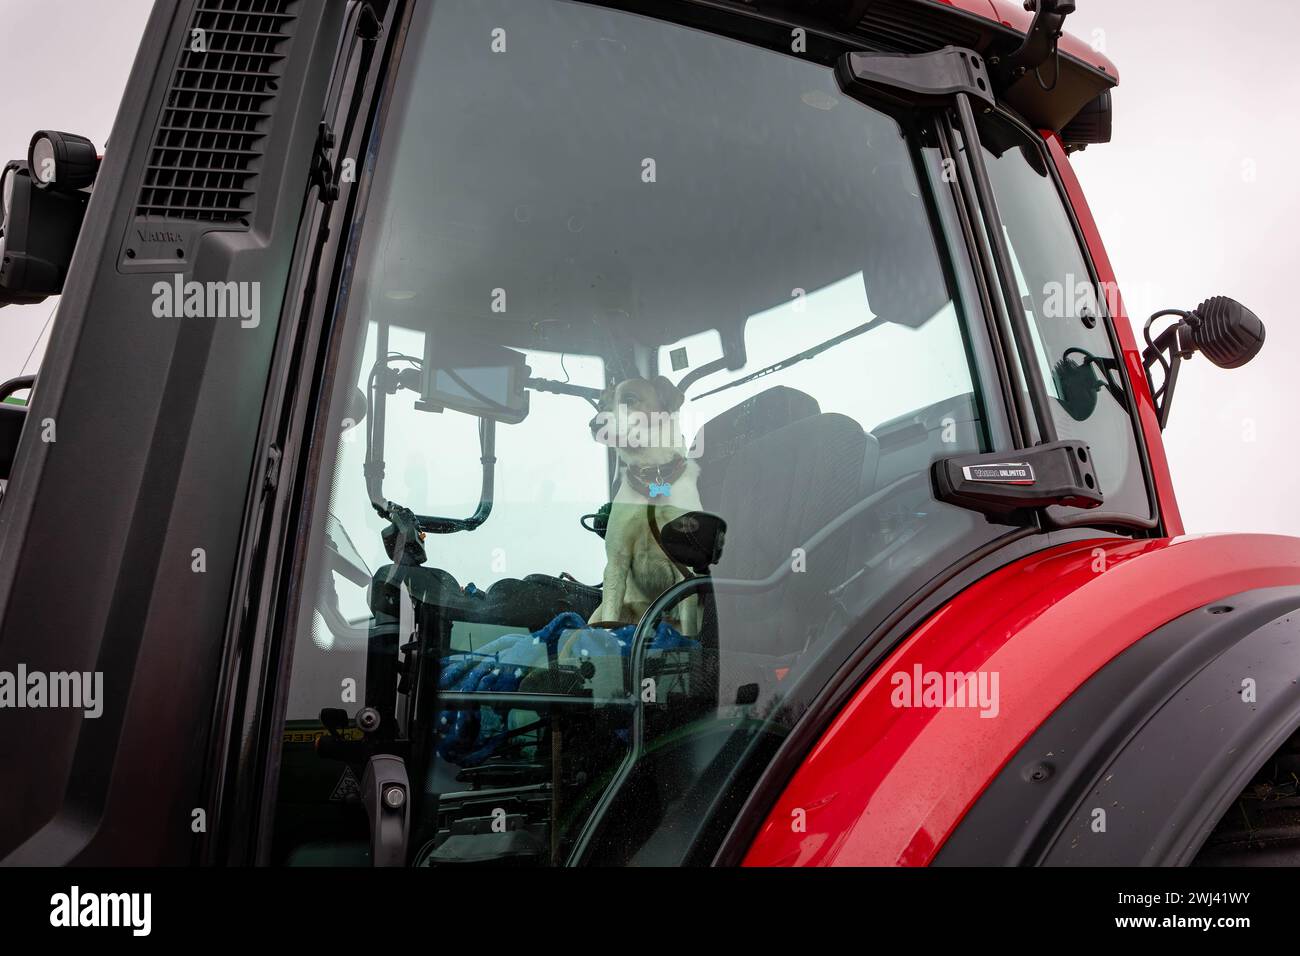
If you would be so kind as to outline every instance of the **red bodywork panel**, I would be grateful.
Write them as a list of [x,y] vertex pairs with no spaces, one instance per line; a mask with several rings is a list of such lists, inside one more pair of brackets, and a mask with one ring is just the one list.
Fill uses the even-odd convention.
[[936,2],[994,21],[999,21],[1000,19],[994,6],[992,0],[936,0]]
[[[1222,535],[1160,540],[1099,540],[1061,546],[1008,565],[966,589],[911,634],[864,684],[805,759],[763,825],[745,860],[745,865],[926,865],[989,783],[1046,718],[1099,669],[1144,636],[1189,611],[1248,589],[1300,584],[1300,539],[1267,535]],[[925,672],[985,672],[998,675],[997,716],[984,718],[976,708],[895,706],[895,674],[914,675],[917,665]]]

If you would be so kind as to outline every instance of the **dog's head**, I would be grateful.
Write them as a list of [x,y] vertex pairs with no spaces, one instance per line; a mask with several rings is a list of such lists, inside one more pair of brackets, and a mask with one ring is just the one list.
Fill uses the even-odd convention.
[[606,388],[599,403],[599,410],[589,423],[593,437],[598,442],[618,449],[621,456],[628,460],[635,460],[678,451],[681,443],[678,414],[684,399],[683,393],[663,375],[651,379],[631,378]]

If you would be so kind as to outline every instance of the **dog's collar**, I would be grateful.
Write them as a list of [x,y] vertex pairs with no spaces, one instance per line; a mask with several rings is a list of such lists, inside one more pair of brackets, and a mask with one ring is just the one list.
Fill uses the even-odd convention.
[[635,467],[628,465],[625,469],[625,477],[632,489],[643,496],[651,497],[651,485],[660,486],[670,486],[686,471],[687,461],[682,455],[678,454],[668,462],[657,465]]

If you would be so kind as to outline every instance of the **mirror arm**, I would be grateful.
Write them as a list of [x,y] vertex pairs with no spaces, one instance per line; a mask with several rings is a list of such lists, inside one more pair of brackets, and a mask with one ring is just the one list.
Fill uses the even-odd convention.
[[[1191,314],[1180,310],[1165,310],[1150,316],[1143,331],[1147,346],[1143,353],[1143,363],[1156,412],[1159,427],[1163,431],[1167,424],[1173,396],[1182,362],[1184,358],[1193,354],[1195,348],[1185,349],[1180,336],[1191,328],[1189,321]],[[1180,316],[1180,320],[1165,330],[1153,341],[1150,336],[1150,327],[1157,319],[1172,315]],[[1161,386],[1157,388],[1151,376],[1152,368],[1159,363],[1165,372]]]
[[590,402],[597,402],[602,394],[602,389],[535,377],[530,377],[525,380],[525,387],[532,390],[581,398]]
[[1026,3],[1025,8],[1034,12],[1034,18],[1020,46],[1006,58],[999,71],[998,78],[1002,85],[1009,85],[1028,72],[1037,70],[1051,57],[1057,53],[1058,40],[1062,36],[1064,24],[1068,16],[1076,11],[1075,0],[1035,0],[1033,7]]
[[[384,454],[384,412],[389,392],[382,378],[387,369],[386,361],[381,360],[372,372],[367,393],[367,446],[363,472],[372,506],[381,517],[388,519],[394,503],[386,498],[383,491],[383,481],[386,469]],[[415,514],[418,529],[429,533],[443,534],[476,529],[486,521],[491,513],[494,501],[495,449],[495,419],[480,419],[480,440],[482,472],[480,500],[474,513],[465,519]]]
[[486,521],[491,513],[494,501],[494,476],[497,459],[495,455],[495,421],[491,419],[481,419],[480,431],[482,475],[480,500],[474,513],[467,518],[460,519],[416,514],[419,530],[435,534],[444,534],[476,529]]
[[1158,404],[1158,421],[1162,432],[1166,427],[1177,381],[1182,362],[1182,356],[1177,350],[1172,353],[1166,380],[1161,390],[1160,400]]

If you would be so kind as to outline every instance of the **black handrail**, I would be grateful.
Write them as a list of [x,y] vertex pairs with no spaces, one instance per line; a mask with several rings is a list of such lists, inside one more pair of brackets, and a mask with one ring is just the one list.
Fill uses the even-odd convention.
[[25,389],[33,389],[36,379],[36,374],[19,376],[10,379],[0,384],[0,402],[6,401],[12,395],[16,392]]
[[1033,340],[1023,302],[1020,295],[1000,212],[984,160],[981,142],[969,97],[964,92],[956,95],[957,115],[977,199],[983,214],[987,237],[996,265],[1005,308],[1038,424],[1040,444],[1052,444],[1059,440],[1051,404],[1041,368],[1033,351]]

